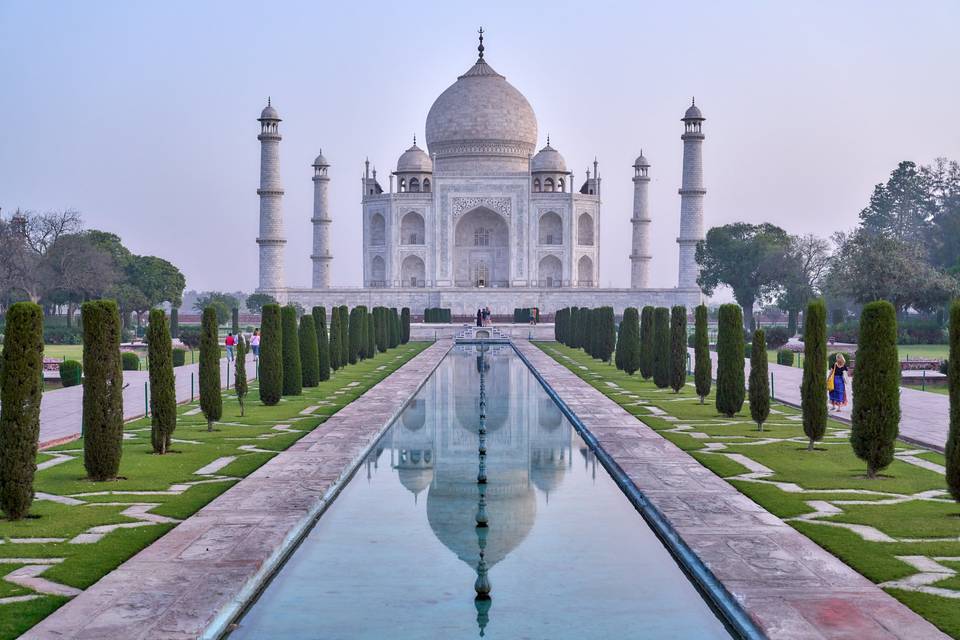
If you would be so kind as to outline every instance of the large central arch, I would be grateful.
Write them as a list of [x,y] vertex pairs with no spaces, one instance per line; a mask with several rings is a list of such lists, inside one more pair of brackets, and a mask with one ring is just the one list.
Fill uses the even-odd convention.
[[479,287],[508,286],[510,274],[509,239],[509,228],[504,218],[495,212],[484,207],[478,207],[461,216],[456,225],[454,234],[453,271],[456,286]]

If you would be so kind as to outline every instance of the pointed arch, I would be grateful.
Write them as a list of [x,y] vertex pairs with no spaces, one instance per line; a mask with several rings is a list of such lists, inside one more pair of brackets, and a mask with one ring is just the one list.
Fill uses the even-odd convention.
[[370,219],[370,246],[384,246],[386,238],[385,225],[385,220],[382,214],[378,213],[374,213]]
[[578,219],[578,244],[585,246],[594,246],[594,223],[593,218],[589,213],[583,212]]

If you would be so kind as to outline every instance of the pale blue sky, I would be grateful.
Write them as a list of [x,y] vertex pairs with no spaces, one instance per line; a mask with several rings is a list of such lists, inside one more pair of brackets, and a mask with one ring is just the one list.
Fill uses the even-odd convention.
[[117,232],[134,251],[164,256],[183,268],[191,289],[253,290],[257,276],[258,115],[269,94],[281,115],[288,283],[307,286],[310,276],[311,161],[321,148],[330,162],[334,285],[360,283],[359,177],[367,155],[385,177],[415,133],[420,141],[431,102],[476,60],[475,30],[483,24],[488,62],[526,95],[538,117],[542,145],[548,133],[580,180],[596,154],[603,182],[601,285],[628,285],[632,161],[642,148],[652,164],[653,286],[676,286],[681,117],[693,94],[705,115],[706,225],[742,220],[775,222],[791,232],[829,233],[853,225],[872,188],[903,158],[925,163],[942,154],[960,160],[957,120],[960,3],[953,0],[912,2],[550,2],[337,3],[321,2],[54,2],[3,0],[0,9],[0,204],[5,215],[17,207],[37,209],[72,207],[81,210],[89,226]]

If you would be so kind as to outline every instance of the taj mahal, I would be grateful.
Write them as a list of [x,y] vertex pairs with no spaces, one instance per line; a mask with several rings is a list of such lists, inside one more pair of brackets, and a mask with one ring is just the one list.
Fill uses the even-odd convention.
[[[426,307],[449,307],[454,314],[472,314],[478,307],[489,306],[494,313],[510,313],[514,308],[537,307],[546,314],[567,306],[612,306],[619,314],[627,306],[699,305],[702,295],[697,283],[696,244],[704,238],[702,153],[704,116],[694,102],[682,117],[683,160],[680,199],[679,265],[677,287],[656,289],[648,286],[650,260],[649,163],[641,152],[634,165],[630,288],[599,288],[602,181],[597,160],[578,185],[562,154],[549,141],[537,152],[538,122],[528,100],[485,60],[481,29],[478,60],[435,100],[425,120],[426,151],[414,141],[400,156],[385,186],[367,161],[361,181],[362,251],[363,271],[363,287],[330,287],[334,256],[330,251],[329,162],[322,153],[313,161],[312,287],[288,287],[284,275],[285,231],[279,156],[281,117],[270,101],[260,114],[261,172],[260,176],[259,290],[283,302],[298,302],[304,306],[327,305],[410,307],[416,314]],[[627,227],[625,218],[610,223]]]

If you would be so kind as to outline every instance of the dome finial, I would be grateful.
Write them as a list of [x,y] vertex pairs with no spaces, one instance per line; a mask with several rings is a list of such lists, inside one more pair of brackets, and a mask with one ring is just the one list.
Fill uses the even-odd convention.
[[692,105],[690,106],[695,106],[695,96],[692,96]]
[[478,48],[479,56],[479,60],[482,60],[484,56],[483,35],[482,25],[479,30],[479,44]]
[[271,98],[272,97],[268,96],[268,105],[266,106],[271,106]]
[[416,146],[416,136],[414,133],[413,138],[413,145]]
[[550,135],[548,132],[547,139],[547,146],[550,146]]

